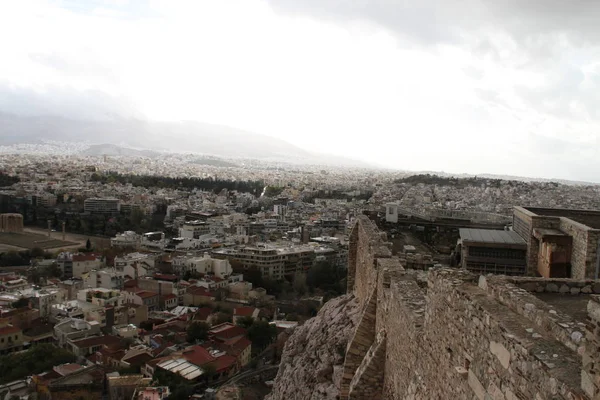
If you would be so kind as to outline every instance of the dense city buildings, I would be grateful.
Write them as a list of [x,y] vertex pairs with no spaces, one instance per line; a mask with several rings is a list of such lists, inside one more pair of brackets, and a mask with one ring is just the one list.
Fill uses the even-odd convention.
[[[368,308],[379,300],[391,318],[372,315],[398,332],[405,332],[391,316],[409,314],[391,299],[401,296],[411,308],[438,307],[438,300],[418,297],[428,273],[433,281],[430,296],[453,295],[455,282],[486,275],[491,288],[505,288],[489,275],[536,292],[590,296],[596,289],[598,254],[598,187],[544,182],[521,182],[488,178],[460,179],[373,170],[322,168],[229,160],[227,167],[190,163],[190,156],[165,154],[163,159],[135,156],[94,157],[4,154],[0,156],[0,171],[19,178],[0,190],[3,230],[0,234],[0,351],[8,357],[22,351],[34,357],[48,345],[53,346],[40,370],[11,373],[10,387],[58,398],[67,390],[84,390],[88,396],[101,398],[103,388],[90,384],[83,389],[76,384],[82,380],[106,379],[106,396],[189,399],[195,389],[204,396],[215,396],[224,382],[260,373],[263,387],[274,378],[287,340],[294,346],[302,332],[320,310],[360,301]],[[346,344],[334,340],[332,361],[345,356],[344,376],[354,376],[355,383],[342,379],[336,390],[353,398],[366,398],[365,391],[391,390],[397,383],[382,381],[379,372],[391,370],[380,361],[386,342],[399,358],[401,345],[390,339],[373,338],[369,313],[349,311],[322,322],[314,336],[329,335],[326,326],[338,327],[340,341],[357,325],[356,350],[345,355]],[[287,373],[280,371],[273,394],[288,393],[281,386]],[[424,355],[432,345],[429,336],[418,343]],[[372,347],[361,360],[363,333]],[[421,374],[429,374],[425,364],[416,364]],[[29,375],[36,387],[22,386]],[[337,297],[350,290],[352,297]],[[377,295],[368,293],[377,284]],[[182,389],[175,390],[174,378]],[[448,316],[435,314],[442,321]]]

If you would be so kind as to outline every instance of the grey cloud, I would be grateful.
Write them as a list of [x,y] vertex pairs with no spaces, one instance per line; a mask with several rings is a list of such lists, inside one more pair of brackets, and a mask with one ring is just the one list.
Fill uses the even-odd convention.
[[425,43],[460,42],[461,32],[489,28],[501,29],[520,41],[529,38],[531,45],[535,45],[535,38],[552,33],[565,33],[570,35],[572,40],[588,43],[594,43],[596,38],[600,37],[600,27],[597,22],[600,17],[600,2],[593,0],[525,0],[465,0],[460,2],[440,0],[402,1],[388,0],[270,0],[271,6],[277,11],[285,13],[304,14],[325,18],[371,21],[386,27],[400,34],[411,37]]
[[29,88],[18,87],[0,83],[0,111],[26,116],[45,115],[54,115],[80,119],[103,120],[111,119],[115,117],[127,118],[136,117],[141,117],[141,113],[126,99],[109,95],[101,91],[91,90],[81,91],[63,87],[47,87],[42,93]]

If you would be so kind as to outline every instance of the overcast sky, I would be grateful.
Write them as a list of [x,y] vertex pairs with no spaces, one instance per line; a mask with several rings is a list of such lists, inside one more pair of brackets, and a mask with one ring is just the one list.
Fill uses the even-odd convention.
[[0,1],[0,111],[57,113],[82,118],[122,116],[160,120],[193,120],[222,124],[281,138],[304,148],[343,155],[402,169],[514,175],[600,181],[600,2],[593,0],[467,0],[455,1],[437,0],[244,0],[56,1]]

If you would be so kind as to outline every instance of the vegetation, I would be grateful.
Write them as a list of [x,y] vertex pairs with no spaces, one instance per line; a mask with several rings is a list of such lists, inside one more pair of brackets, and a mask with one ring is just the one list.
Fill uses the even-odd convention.
[[327,297],[334,297],[346,293],[347,269],[332,264],[328,262],[324,261],[318,263],[308,271],[306,282],[310,292],[314,292],[317,288],[327,293]]
[[285,188],[284,187],[276,186],[267,186],[265,192],[265,196],[270,197],[275,197],[281,194]]
[[249,329],[253,324],[255,319],[250,316],[246,316],[238,319],[236,324],[241,327],[245,329]]
[[161,176],[122,174],[112,172],[105,174],[94,173],[91,177],[91,181],[106,184],[117,183],[149,188],[155,187],[162,188],[190,190],[197,189],[212,191],[217,193],[224,189],[234,190],[251,193],[255,195],[259,195],[264,187],[264,183],[259,181],[234,181],[209,178],[179,177],[178,178]]
[[513,186],[522,184],[523,183],[513,180],[508,180],[490,178],[474,177],[466,177],[462,178],[456,177],[445,177],[433,174],[418,174],[395,180],[394,183],[423,184],[445,186],[450,186],[458,188],[463,188],[471,186],[479,186],[484,185],[488,187],[499,188],[505,186]]
[[267,346],[272,343],[277,336],[277,328],[265,321],[255,321],[248,329],[248,337],[251,341],[254,348],[258,351],[262,351]]
[[178,375],[160,368],[156,368],[153,377],[153,381],[160,386],[168,386],[171,392],[170,396],[167,398],[170,400],[188,400],[190,396],[194,393],[194,387],[184,378]]
[[188,326],[187,333],[187,342],[193,343],[206,340],[208,337],[208,332],[211,326],[204,322],[193,322]]
[[0,356],[0,384],[1,384],[24,378],[30,375],[37,374],[48,370],[57,365],[74,362],[76,358],[71,352],[54,346],[50,344],[38,344],[26,351],[16,354],[12,354]]
[[47,252],[40,248],[34,248],[30,250],[15,251],[13,250],[2,253],[0,253],[0,267],[13,266],[24,266],[31,265],[32,260],[41,258],[48,259],[52,258],[52,253]]
[[0,172],[0,187],[4,187],[11,186],[14,184],[19,183],[20,181],[19,177],[15,176],[13,176]]
[[29,304],[29,299],[23,297],[16,301],[11,304],[13,308],[20,308],[27,307]]

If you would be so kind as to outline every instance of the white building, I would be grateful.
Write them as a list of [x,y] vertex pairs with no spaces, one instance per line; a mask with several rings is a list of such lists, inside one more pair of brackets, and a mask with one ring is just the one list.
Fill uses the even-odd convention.
[[118,272],[113,269],[105,269],[103,270],[93,270],[89,272],[82,275],[83,285],[84,288],[94,288],[117,289],[122,289],[124,281],[123,274]]
[[211,257],[206,252],[203,257],[177,257],[173,259],[173,267],[176,273],[182,274],[186,272],[195,272],[206,275],[213,275],[218,278],[227,280],[233,271],[229,260],[225,259],[215,259]]
[[111,239],[111,247],[122,248],[133,248],[137,249],[140,245],[142,240],[142,236],[138,234],[133,231],[127,231],[121,234],[117,234],[114,238]]
[[386,206],[386,222],[397,223],[398,221],[398,204],[396,203],[387,203]]
[[193,239],[197,239],[201,236],[210,233],[210,226],[206,223],[202,221],[190,221],[185,223],[182,227],[179,228],[179,237],[184,238]]
[[120,200],[115,198],[89,198],[84,201],[84,211],[86,212],[100,214],[115,214],[120,212]]

